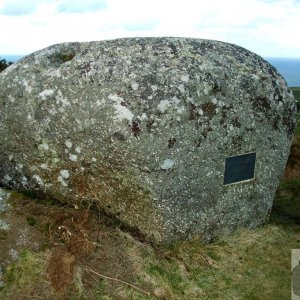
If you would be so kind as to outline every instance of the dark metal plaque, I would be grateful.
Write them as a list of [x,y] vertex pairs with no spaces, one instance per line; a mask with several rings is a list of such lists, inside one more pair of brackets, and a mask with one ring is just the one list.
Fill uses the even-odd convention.
[[237,156],[227,157],[225,161],[224,184],[225,185],[239,182],[252,179],[254,178],[255,167],[256,157],[256,153],[250,153],[248,154],[239,155]]

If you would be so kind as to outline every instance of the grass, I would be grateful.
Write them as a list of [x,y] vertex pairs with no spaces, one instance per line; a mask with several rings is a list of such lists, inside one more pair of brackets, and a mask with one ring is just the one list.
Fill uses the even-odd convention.
[[9,266],[6,270],[6,277],[8,285],[13,285],[16,287],[22,288],[27,286],[31,284],[33,279],[37,280],[43,271],[44,261],[39,256],[29,251],[25,250],[21,254],[19,260]]
[[45,253],[34,253],[28,250],[24,250],[17,261],[9,265],[5,270],[4,277],[6,285],[0,291],[0,299],[27,299],[24,295],[37,294],[46,296],[49,293],[45,292],[51,287],[47,283],[45,279],[45,268],[46,264]]
[[34,226],[36,223],[36,219],[34,217],[30,216],[27,217],[27,222],[30,226]]
[[[67,299],[184,299],[276,299],[280,300],[289,299],[290,285],[290,249],[299,247],[300,228],[273,224],[254,230],[243,230],[230,237],[209,245],[204,245],[198,240],[175,243],[158,249],[154,249],[148,245],[141,245],[128,239],[127,255],[131,255],[132,263],[136,264],[135,275],[137,279],[135,284],[152,295],[147,296],[139,291],[122,284],[107,280],[93,279],[94,287],[88,292],[87,286],[82,284],[82,279],[79,275],[71,283],[82,288],[73,289],[72,297]],[[9,266],[5,273],[7,285],[3,291],[1,299],[14,299],[12,295],[26,295],[42,295],[47,299],[53,299],[55,292],[47,280],[47,260],[39,254],[25,251],[17,262]],[[43,287],[43,294],[40,288]]]
[[[173,291],[167,295],[167,299],[288,299],[290,284],[290,249],[299,246],[297,241],[300,231],[295,228],[291,230],[278,225],[270,225],[251,231],[243,230],[231,237],[210,245],[202,245],[198,240],[174,245],[168,255],[172,258],[168,261],[164,259],[157,264],[156,271],[153,275],[164,283],[166,292]],[[153,272],[153,266],[149,271]]]
[[297,119],[297,127],[295,131],[295,135],[299,137],[297,138],[300,139],[300,114],[299,112]]
[[292,90],[294,94],[296,100],[299,101],[300,101],[300,87],[291,87]]
[[273,213],[271,216],[271,222],[275,222],[283,224],[287,224],[300,223],[300,178],[295,178],[291,179],[286,179],[282,180],[278,188],[276,196],[273,207]]

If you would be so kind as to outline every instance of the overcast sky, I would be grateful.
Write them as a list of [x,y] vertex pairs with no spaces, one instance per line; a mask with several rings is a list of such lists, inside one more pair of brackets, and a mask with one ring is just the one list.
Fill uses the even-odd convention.
[[0,0],[0,25],[1,31],[0,54],[27,54],[53,44],[72,41],[85,41],[111,39],[122,37],[151,36],[175,36],[213,39],[233,43],[244,47],[264,57],[300,57],[300,41],[299,37],[300,23],[300,0]]

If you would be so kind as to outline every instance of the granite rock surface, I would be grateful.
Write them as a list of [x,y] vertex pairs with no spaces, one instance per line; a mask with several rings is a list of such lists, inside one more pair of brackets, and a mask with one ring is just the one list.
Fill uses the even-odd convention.
[[[33,192],[79,206],[93,204],[101,211],[116,218],[127,226],[158,242],[189,238],[197,235],[208,241],[230,233],[241,227],[253,228],[267,221],[272,205],[274,195],[288,156],[295,123],[295,101],[283,78],[274,67],[260,57],[238,46],[216,41],[179,38],[136,38],[84,43],[67,43],[55,45],[26,56],[0,74],[0,184],[5,187]],[[237,173],[253,168],[252,173],[243,181],[240,173],[229,185],[224,178],[226,158],[252,153],[255,160]],[[242,161],[235,166],[244,165]]]

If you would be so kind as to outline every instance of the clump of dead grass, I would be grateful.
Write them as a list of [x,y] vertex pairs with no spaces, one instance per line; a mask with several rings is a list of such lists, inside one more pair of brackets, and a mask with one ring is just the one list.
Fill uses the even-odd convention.
[[67,298],[71,295],[76,294],[81,290],[82,292],[82,283],[77,280],[80,268],[82,262],[82,258],[92,255],[96,247],[96,243],[90,240],[89,233],[94,230],[89,209],[82,211],[78,211],[74,210],[70,211],[63,211],[55,216],[49,227],[49,240],[52,247],[51,255],[49,257],[47,271],[52,287],[61,298]]

